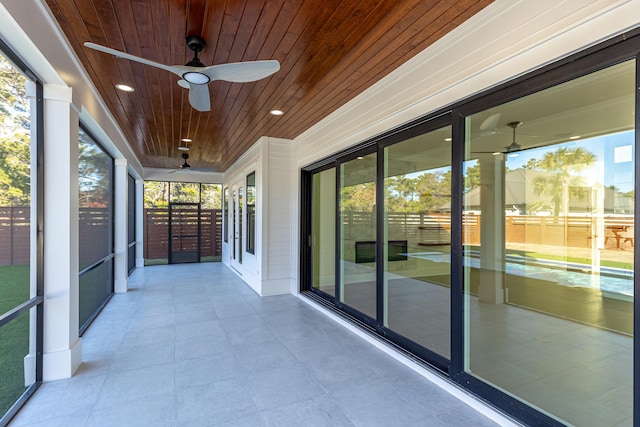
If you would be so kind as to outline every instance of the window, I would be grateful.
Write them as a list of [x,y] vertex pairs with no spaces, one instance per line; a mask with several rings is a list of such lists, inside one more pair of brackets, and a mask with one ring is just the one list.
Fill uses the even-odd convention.
[[253,254],[255,253],[256,233],[256,195],[255,172],[253,172],[246,177],[246,184],[247,194],[246,198],[247,232],[247,252]]
[[223,205],[222,210],[223,226],[223,230],[224,242],[228,244],[228,228],[229,230],[228,223],[228,189],[226,186],[223,190]]
[[79,227],[79,263],[80,269],[79,302],[80,311],[79,319],[81,334],[87,328],[113,293],[113,175],[114,161],[86,131],[80,128],[79,133]]
[[128,270],[129,274],[135,269],[136,263],[136,189],[135,178],[128,174],[128,181],[127,220],[127,236],[128,248]]
[[[10,54],[4,43],[0,42],[0,302],[0,396],[0,425],[6,425],[42,380],[42,318],[43,282],[38,272],[42,272],[41,234],[34,238],[32,230],[36,223],[42,223],[43,214],[42,169],[35,166],[41,163],[43,153],[42,122],[42,100],[42,86],[17,58]],[[28,86],[38,95],[33,100],[27,97]],[[31,131],[37,129],[38,133]]]

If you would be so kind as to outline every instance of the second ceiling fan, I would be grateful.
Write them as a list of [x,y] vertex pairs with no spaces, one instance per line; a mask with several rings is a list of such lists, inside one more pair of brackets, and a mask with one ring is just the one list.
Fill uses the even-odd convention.
[[194,58],[184,65],[167,65],[149,60],[104,46],[89,42],[85,42],[83,46],[119,57],[168,71],[182,78],[177,82],[181,87],[189,89],[189,100],[192,107],[197,110],[204,112],[210,110],[210,99],[208,83],[217,80],[221,80],[229,82],[242,83],[257,81],[272,75],[280,69],[280,63],[276,60],[249,61],[206,66],[199,60],[198,56],[207,43],[200,36],[188,36],[186,39],[188,47],[194,52]]

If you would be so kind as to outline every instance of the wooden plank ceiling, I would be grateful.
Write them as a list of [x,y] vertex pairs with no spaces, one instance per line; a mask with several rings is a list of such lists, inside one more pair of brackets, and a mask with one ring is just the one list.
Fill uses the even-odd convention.
[[[489,4],[492,0],[131,0],[46,0],[49,6],[79,58],[144,166],[152,168],[172,168],[181,164],[179,147],[183,138],[190,138],[189,163],[194,167],[223,172],[261,136],[293,139]],[[199,58],[207,65],[244,61],[275,59],[281,63],[280,71],[268,78],[252,83],[230,83],[218,81],[210,83],[211,112],[198,112],[189,105],[188,91],[175,84],[180,78],[169,72],[88,49],[82,43],[89,41],[167,65],[183,65],[194,56],[185,43],[186,35],[200,35],[208,43]],[[135,87],[134,93],[120,92],[113,87],[120,82]],[[279,117],[268,114],[271,109],[281,109],[285,114]]]

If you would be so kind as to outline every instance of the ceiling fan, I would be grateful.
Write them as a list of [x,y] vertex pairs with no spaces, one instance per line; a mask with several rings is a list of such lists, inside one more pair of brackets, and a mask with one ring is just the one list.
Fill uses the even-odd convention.
[[196,36],[188,36],[186,39],[187,45],[194,53],[194,58],[184,65],[167,65],[159,63],[104,46],[85,41],[84,46],[122,58],[148,65],[171,72],[182,78],[178,82],[179,86],[189,89],[189,101],[193,108],[199,111],[210,111],[210,96],[207,84],[216,80],[239,83],[252,82],[265,78],[280,70],[280,63],[276,60],[249,61],[206,66],[199,60],[198,55],[204,48],[206,44],[203,38]]
[[176,168],[176,169],[168,173],[174,173],[180,171],[205,172],[213,172],[213,170],[212,169],[202,168],[192,168],[190,164],[189,165],[187,161],[190,155],[186,152],[182,152],[181,156],[184,161],[184,163]]
[[520,121],[514,121],[505,124],[512,129],[512,141],[510,145],[504,147],[504,151],[474,151],[474,153],[491,153],[496,155],[499,154],[507,154],[516,152],[522,150],[522,146],[516,142],[516,129],[524,123]]

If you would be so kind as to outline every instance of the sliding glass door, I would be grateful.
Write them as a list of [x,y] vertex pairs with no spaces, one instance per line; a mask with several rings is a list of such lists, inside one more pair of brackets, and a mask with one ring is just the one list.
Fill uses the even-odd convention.
[[400,136],[392,142],[356,152],[337,162],[335,167],[324,167],[308,175],[309,201],[308,209],[309,225],[309,272],[310,288],[353,316],[382,332],[387,338],[406,346],[446,371],[451,353],[451,290],[451,128],[447,119],[422,125],[423,131]]
[[633,404],[633,351],[635,212],[635,60],[631,60],[467,117],[464,214],[475,222],[464,231],[464,286],[467,352],[466,372],[564,422],[582,426],[631,425]]
[[640,352],[634,332],[640,323],[635,257],[638,155],[636,151],[640,71],[636,58],[640,33],[624,41],[612,41],[434,113],[323,160],[303,171],[302,218],[310,218],[301,231],[310,243],[301,250],[303,287],[355,320],[368,325],[368,330],[448,374],[450,379],[529,425],[631,426],[640,424]]
[[448,359],[450,354],[451,202],[451,127],[447,126],[409,139],[384,148],[384,209],[383,264],[384,326]]
[[370,153],[340,164],[339,171],[339,201],[340,285],[339,301],[376,320],[377,307],[376,286],[376,210],[376,153]]
[[310,244],[312,253],[311,269],[312,287],[316,290],[335,297],[336,284],[335,277],[335,237],[336,223],[335,219],[336,207],[336,168],[331,168],[312,175],[311,218],[311,240]]

